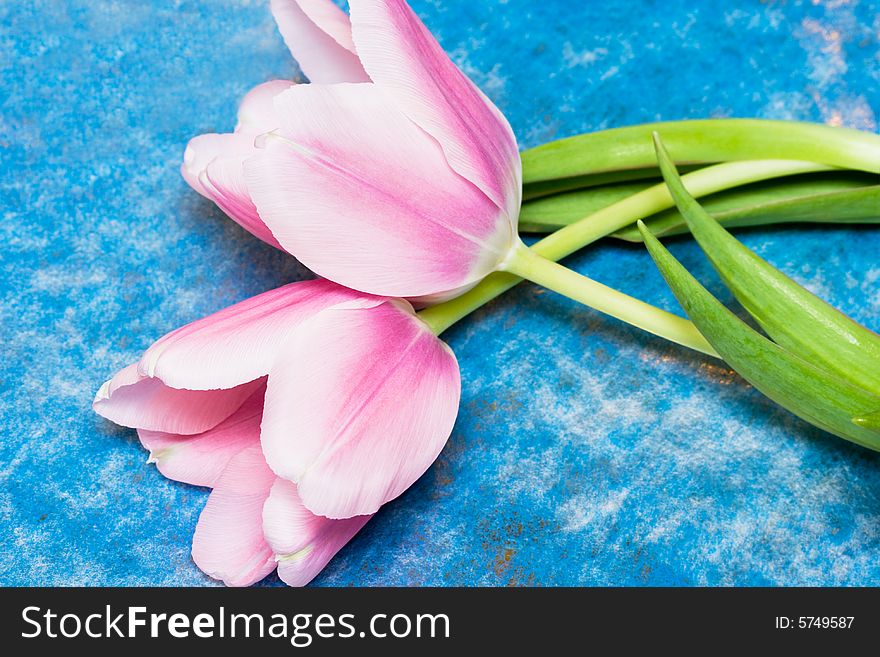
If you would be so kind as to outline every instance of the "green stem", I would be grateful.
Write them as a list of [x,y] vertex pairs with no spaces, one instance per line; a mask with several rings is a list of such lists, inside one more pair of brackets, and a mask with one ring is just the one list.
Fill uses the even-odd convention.
[[[538,255],[556,262],[593,242],[641,219],[670,208],[674,204],[666,186],[661,183],[605,208],[567,226],[537,242],[531,249]],[[776,161],[732,162],[705,168],[685,175],[682,179],[690,193],[696,198],[737,186],[788,175],[825,170],[829,167],[806,162],[774,160]],[[419,315],[438,335],[464,317],[519,283],[522,279],[508,272],[497,272],[490,275],[468,292],[451,300],[421,311]]]
[[[559,260],[593,242],[654,213],[674,207],[674,203],[666,185],[661,182],[656,185],[585,217],[551,234],[535,245],[540,255],[553,260]],[[802,161],[772,160],[730,162],[698,170],[682,177],[690,193],[696,197],[706,196],[733,187],[784,176],[829,170],[828,166]]]
[[719,357],[717,353],[689,320],[660,309],[602,284],[541,256],[521,243],[512,252],[504,264],[505,270],[524,278],[629,324],[676,343],[715,357]]

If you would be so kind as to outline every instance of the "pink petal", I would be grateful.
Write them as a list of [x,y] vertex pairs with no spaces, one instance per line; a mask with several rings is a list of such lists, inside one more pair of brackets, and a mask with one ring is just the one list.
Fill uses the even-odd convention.
[[243,157],[249,152],[241,135],[231,134],[218,134],[211,133],[198,136],[190,140],[184,153],[184,160],[181,166],[181,174],[189,185],[196,191],[210,200],[213,200],[211,193],[203,187],[200,178],[211,162],[219,157],[238,156],[240,153]]
[[312,83],[365,82],[370,81],[355,52],[349,18],[345,13],[328,0],[271,0],[271,9],[286,45]]
[[378,87],[368,84],[325,85],[298,85],[275,98],[282,124],[279,133],[266,138],[263,151],[245,162],[245,178],[260,215],[283,247],[320,275],[355,289],[391,296],[423,296],[452,290],[484,278],[509,251],[515,237],[507,218],[481,192],[450,169],[437,143],[401,114]]
[[248,92],[239,104],[237,132],[245,131],[252,135],[260,134],[278,128],[278,120],[274,105],[274,98],[295,84],[289,80],[273,80],[258,85]]
[[138,429],[138,434],[142,444],[150,451],[150,462],[154,462],[159,470],[165,477],[193,485],[214,487],[230,460],[245,448],[259,443],[264,391],[261,387],[233,414],[216,426],[200,434],[190,436]]
[[515,138],[509,124],[500,112],[452,62],[431,34],[404,0],[350,0],[354,42],[365,69],[376,84],[392,92],[404,113],[440,143],[452,168],[479,188],[516,222],[521,195],[521,165]]
[[[282,248],[260,217],[252,200],[243,176],[243,163],[245,156],[232,158],[218,158],[212,161],[201,175],[199,181],[204,191],[204,195],[212,200],[231,218],[243,228],[259,239],[278,249]],[[244,135],[234,135],[239,138]]]
[[246,586],[261,580],[275,568],[274,554],[264,539],[262,527],[262,509],[276,478],[266,465],[259,444],[254,444],[233,457],[218,480],[199,519],[193,540],[192,556],[197,566],[210,576],[232,586]]
[[240,105],[235,134],[205,134],[192,139],[187,146],[181,171],[184,178],[193,189],[215,203],[237,223],[263,241],[280,248],[277,242],[260,218],[252,201],[243,177],[242,162],[255,152],[254,141],[257,134],[273,130],[279,126],[273,102],[276,95],[292,86],[290,81],[275,80],[259,85],[247,94]]
[[423,474],[443,448],[455,422],[460,394],[460,375],[454,354],[413,314],[410,305],[398,300],[368,309],[330,309],[302,326],[286,346],[271,371],[267,388],[261,438],[267,462],[277,475],[297,483],[300,497],[310,511],[333,519],[374,513],[382,504],[398,496]]
[[167,386],[161,380],[140,375],[136,363],[120,371],[111,380],[104,383],[98,392],[93,403],[93,409],[100,415],[122,426],[183,435],[199,434],[214,427],[234,413],[263,383],[259,380],[247,382],[225,390],[195,390],[177,389]]
[[199,178],[211,162],[218,158],[227,158],[241,160],[254,152],[254,137],[258,134],[276,129],[279,125],[274,105],[274,97],[294,85],[290,81],[275,80],[258,85],[244,97],[239,107],[238,122],[235,133],[221,134],[208,133],[194,138],[189,143],[184,154],[184,162],[181,169],[183,176],[192,188],[211,199],[201,186]]
[[138,365],[143,375],[160,379],[170,386],[192,390],[206,390],[234,387],[268,374],[282,345],[304,320],[329,307],[345,303],[358,307],[368,307],[383,302],[380,298],[366,296],[324,280],[311,280],[292,283],[256,296],[189,324],[161,338],[146,351]]
[[294,483],[281,479],[277,479],[263,508],[263,528],[266,541],[276,554],[279,577],[290,586],[303,586],[311,581],[349,540],[364,526],[371,516],[357,516],[349,519],[335,520],[315,515],[303,506]]

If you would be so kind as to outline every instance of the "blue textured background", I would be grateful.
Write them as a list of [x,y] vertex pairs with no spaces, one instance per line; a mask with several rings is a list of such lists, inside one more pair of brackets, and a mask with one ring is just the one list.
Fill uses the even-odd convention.
[[[169,329],[306,274],[293,260],[252,239],[186,186],[177,171],[186,141],[198,133],[232,129],[237,102],[250,87],[269,78],[298,77],[263,1],[38,0],[0,3],[0,208],[2,212],[0,488],[0,584],[202,585],[213,583],[189,561],[190,536],[208,491],[164,480],[147,460],[133,433],[95,417],[88,405],[101,382]],[[775,407],[724,368],[577,307],[556,295],[524,285],[447,334],[463,368],[464,390],[459,422],[441,459],[409,492],[383,510],[322,574],[317,584],[618,585],[880,584],[880,456],[824,434]],[[413,5],[457,62],[506,112],[524,148],[568,134],[649,120],[712,116],[753,116],[815,120],[876,131],[880,100],[880,21],[877,3],[864,1],[520,0],[413,1]],[[869,228],[764,229],[743,234],[746,243],[865,324],[880,329],[880,230]],[[604,282],[672,309],[677,307],[642,248],[604,242],[570,263]],[[728,298],[693,244],[678,239],[672,250],[717,293]]]

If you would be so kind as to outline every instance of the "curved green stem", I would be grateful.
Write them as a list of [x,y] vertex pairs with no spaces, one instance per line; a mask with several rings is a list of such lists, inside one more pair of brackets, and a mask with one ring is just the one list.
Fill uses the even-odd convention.
[[655,335],[714,357],[719,357],[716,351],[706,340],[690,320],[658,308],[604,285],[539,255],[521,243],[512,252],[504,264],[505,270]]
[[[665,184],[661,183],[596,212],[544,238],[531,247],[535,254],[556,262],[593,242],[641,219],[672,207],[674,203]],[[799,161],[772,160],[731,162],[701,169],[683,176],[682,180],[691,194],[696,198],[741,185],[794,174],[827,170],[827,166]],[[421,311],[419,315],[438,335],[464,317],[520,282],[521,278],[509,272],[497,272],[490,275],[471,290],[456,298]]]
[[[540,255],[553,260],[559,260],[591,243],[641,219],[674,206],[673,200],[666,185],[662,182],[656,185],[596,212],[551,234],[535,245]],[[681,177],[690,193],[696,197],[706,196],[733,187],[784,176],[829,170],[831,167],[810,162],[782,160],[759,160],[730,162],[698,170]]]

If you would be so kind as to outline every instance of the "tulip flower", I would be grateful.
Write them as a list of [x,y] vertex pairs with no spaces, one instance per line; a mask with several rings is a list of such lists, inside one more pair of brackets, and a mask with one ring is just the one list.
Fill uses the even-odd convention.
[[[281,33],[312,84],[271,83],[250,105],[261,105],[260,117],[269,117],[258,127],[240,120],[236,133],[191,143],[186,174],[197,189],[215,200],[244,226],[267,241],[290,252],[320,275],[351,288],[374,294],[434,300],[454,297],[495,271],[506,271],[540,284],[649,331],[708,353],[715,353],[689,326],[582,279],[578,280],[526,249],[517,236],[522,180],[521,162],[511,128],[501,113],[450,60],[404,0],[351,0],[351,19],[328,0],[273,0],[271,6]],[[759,156],[803,160],[875,170],[874,154],[864,134],[799,124],[754,121],[684,122],[671,126],[683,135],[676,147],[694,163]],[[551,175],[572,180],[590,170],[583,164],[597,159],[585,138],[576,138],[574,152],[566,140],[536,150],[530,159],[532,184]],[[593,170],[606,171],[642,166],[644,145],[629,143],[638,130],[609,131]],[[585,245],[584,236],[571,230],[563,250],[569,253]],[[803,164],[788,162],[767,163],[774,177]],[[716,132],[704,134],[710,123]]]
[[[518,243],[516,228],[521,196],[521,165],[516,140],[504,116],[447,57],[443,50],[404,1],[351,1],[351,28],[327,1],[274,1],[272,7],[286,41],[307,72],[315,69],[318,42],[330,47],[319,53],[332,65],[344,60],[355,73],[351,57],[354,52],[368,82],[337,75],[342,82],[292,86],[273,98],[278,127],[259,140],[256,154],[244,161],[245,182],[259,214],[280,245],[320,275],[353,288],[390,296],[411,297],[450,294],[471,286],[499,267]],[[324,39],[310,38],[316,29],[324,30]],[[324,10],[336,17],[326,22]]]
[[[187,145],[182,172],[189,184],[257,237],[296,256],[326,277],[357,283],[359,289],[380,288],[388,295],[438,298],[472,285],[494,269],[514,245],[521,190],[520,159],[511,127],[490,101],[457,69],[405,3],[353,2],[357,34],[365,35],[358,48],[349,18],[328,0],[272,0],[271,7],[284,40],[313,84],[308,86],[277,80],[258,86],[243,100],[234,134],[198,136]],[[328,215],[335,215],[350,237],[346,245],[326,248],[321,238]],[[243,163],[257,152],[255,138],[265,132],[285,141],[267,140],[265,150],[247,177],[242,175]],[[357,245],[369,236],[379,252],[404,256],[392,263]],[[425,81],[431,75],[437,80],[411,94],[407,91],[410,77]],[[338,165],[351,173],[347,183],[332,174]],[[305,161],[295,155],[309,148],[314,156]],[[353,277],[337,271],[342,261]],[[397,226],[396,230],[382,230],[376,223]],[[291,202],[296,206],[294,222],[290,220]],[[421,59],[415,56],[416,49],[426,50]],[[259,193],[261,212],[253,201]],[[314,158],[332,168],[327,172]],[[294,149],[293,155],[278,143]],[[380,162],[386,167],[371,171]]]
[[214,488],[196,530],[193,558],[204,571],[233,585],[254,582],[268,574],[277,560],[281,579],[301,585],[313,577],[382,504],[400,495],[433,463],[452,431],[460,396],[460,378],[456,358],[405,301],[361,294],[321,279],[290,284],[240,303],[170,333],[153,344],[138,362],[122,370],[100,388],[94,403],[95,412],[119,424],[138,429],[139,437],[164,475],[177,480]]
[[451,61],[404,1],[353,0],[351,20],[328,0],[273,0],[272,9],[284,38],[313,84],[299,85],[279,81],[263,84],[244,98],[236,131],[230,135],[203,135],[190,142],[182,170],[194,189],[214,200],[241,225],[269,243],[288,251],[323,277],[364,292],[433,302],[457,296],[495,270],[506,270],[539,283],[607,313],[687,346],[714,353],[690,323],[574,274],[526,249],[516,233],[521,194],[521,165],[515,137],[504,116]]

